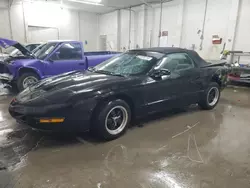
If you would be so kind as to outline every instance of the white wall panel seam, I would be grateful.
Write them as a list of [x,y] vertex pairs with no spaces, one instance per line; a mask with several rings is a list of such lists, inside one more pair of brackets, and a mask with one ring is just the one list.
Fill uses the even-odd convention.
[[24,6],[24,0],[22,0],[21,4],[22,6],[23,19],[24,33],[24,37],[26,44],[28,42],[27,37],[27,31],[26,20]]

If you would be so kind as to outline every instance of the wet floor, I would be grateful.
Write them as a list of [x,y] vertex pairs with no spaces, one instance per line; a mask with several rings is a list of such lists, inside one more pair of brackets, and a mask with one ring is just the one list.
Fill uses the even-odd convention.
[[64,135],[46,134],[33,131],[24,126],[18,125],[9,115],[7,109],[12,95],[2,92],[0,99],[0,188],[18,187],[26,188],[126,188],[221,188],[250,187],[250,88],[231,88],[226,89],[222,94],[221,100],[216,109],[209,111],[201,111],[198,107],[194,106],[183,112],[174,113],[166,112],[154,115],[139,121],[138,126],[132,126],[122,138],[109,142],[101,142],[88,135]]

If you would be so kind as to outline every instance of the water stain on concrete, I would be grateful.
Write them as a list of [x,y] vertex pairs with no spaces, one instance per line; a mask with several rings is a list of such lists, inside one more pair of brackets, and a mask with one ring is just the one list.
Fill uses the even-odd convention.
[[143,188],[221,188],[250,187],[250,123],[250,89],[240,88],[227,88],[223,92],[219,105],[212,111],[202,111],[196,105],[183,112],[164,112],[144,118],[138,122],[143,127],[132,126],[124,136],[111,142],[101,142],[90,135],[59,135],[36,132],[23,125],[17,124],[8,114],[8,105],[12,97],[6,96],[0,100],[0,187],[18,187],[25,188],[29,187],[42,188],[53,187],[68,188],[72,187],[81,188],[109,188],[113,187],[122,188],[128,187]]

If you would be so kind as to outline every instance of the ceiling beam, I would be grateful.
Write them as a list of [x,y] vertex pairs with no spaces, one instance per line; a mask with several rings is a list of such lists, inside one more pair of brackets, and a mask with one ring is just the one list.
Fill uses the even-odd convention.
[[150,4],[145,0],[140,0],[141,2],[148,6],[152,8],[152,5]]

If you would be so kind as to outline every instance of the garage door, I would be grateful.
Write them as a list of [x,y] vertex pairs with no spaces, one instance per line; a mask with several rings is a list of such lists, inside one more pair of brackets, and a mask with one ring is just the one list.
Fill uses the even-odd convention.
[[28,26],[28,42],[30,43],[45,42],[49,40],[58,40],[59,38],[59,32],[57,28],[52,28],[32,26]]

